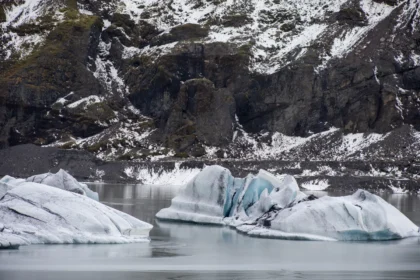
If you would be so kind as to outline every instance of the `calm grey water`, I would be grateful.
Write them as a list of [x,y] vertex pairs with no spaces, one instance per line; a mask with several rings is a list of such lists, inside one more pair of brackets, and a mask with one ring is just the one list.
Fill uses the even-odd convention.
[[[176,189],[169,187],[158,187],[127,185],[91,185],[99,194],[102,202],[150,223],[154,225],[151,235],[151,243],[120,245],[39,245],[22,247],[18,250],[0,251],[0,280],[25,279],[96,279],[100,280],[113,279],[278,279],[420,279],[420,238],[415,238],[389,242],[319,242],[274,240],[254,238],[242,235],[226,227],[213,227],[155,221],[154,215],[161,209],[168,206],[176,193]],[[381,196],[398,208],[417,224],[420,224],[420,196],[383,194]],[[320,197],[327,192],[313,192]],[[343,193],[329,193],[329,195],[343,195]]]

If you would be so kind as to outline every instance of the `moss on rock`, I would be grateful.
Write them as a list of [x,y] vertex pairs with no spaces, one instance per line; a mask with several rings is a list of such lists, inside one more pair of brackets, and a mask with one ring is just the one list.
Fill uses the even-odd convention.
[[209,28],[206,26],[202,26],[198,24],[187,23],[187,24],[180,25],[172,28],[170,32],[154,38],[151,42],[152,46],[168,44],[173,42],[182,41],[193,40],[203,38],[208,36],[209,32]]
[[75,147],[76,147],[76,142],[74,141],[70,141],[68,142],[67,142],[63,144],[60,146],[58,147],[61,149],[71,149]]
[[[73,62],[66,60],[71,56],[67,53],[75,50],[68,50],[68,45],[71,38],[75,36],[77,37],[89,30],[95,25],[99,28],[101,27],[103,23],[98,17],[78,14],[77,19],[67,19],[56,26],[47,37],[43,45],[38,47],[30,54],[23,59],[17,61],[8,69],[4,73],[3,78],[12,79],[14,84],[19,83],[21,78],[29,75],[16,75],[23,71],[31,73],[38,77],[41,75],[45,78],[51,78],[50,74],[43,71],[36,65],[41,62],[44,64],[48,61],[53,64],[50,66],[54,68],[62,64],[70,64]],[[43,27],[30,24],[21,26],[20,32],[26,34],[26,32],[38,32],[42,30]]]
[[6,16],[4,9],[4,6],[0,6],[0,23],[2,22],[6,22],[7,19]]
[[222,20],[222,25],[226,27],[239,27],[252,23],[253,20],[245,14],[233,14],[231,15],[225,16]]
[[66,108],[69,114],[73,116],[80,121],[84,121],[93,122],[97,121],[102,122],[108,122],[116,117],[114,112],[109,106],[106,102],[100,102],[92,104],[86,106],[83,103],[79,106],[75,108]]
[[77,10],[78,6],[77,8],[77,0],[65,0],[65,3],[68,8],[73,10]]
[[[81,122],[72,115],[65,115],[64,110],[59,115],[60,107],[50,108],[60,98],[67,95],[74,90],[78,96],[86,96],[92,92],[101,93],[101,86],[97,80],[87,68],[88,57],[93,56],[92,51],[96,49],[103,23],[99,17],[76,13],[76,17],[66,16],[63,21],[53,25],[53,18],[47,15],[39,19],[39,26],[29,25],[20,26],[19,32],[26,34],[41,32],[51,25],[51,30],[46,37],[43,43],[32,47],[21,48],[22,53],[31,49],[31,53],[24,53],[23,58],[16,56],[1,65],[0,86],[0,103],[10,110],[15,110],[21,112],[17,117],[19,122],[28,128],[26,132],[27,137],[26,141],[31,141],[35,137],[48,139],[48,144],[55,139],[50,136],[52,131],[59,131],[72,134],[81,137],[87,137],[98,132],[103,128],[93,120],[97,120],[97,115],[86,118]],[[112,110],[99,108],[99,117],[107,119]]]
[[91,145],[89,145],[85,147],[86,149],[87,150],[92,153],[97,153],[97,152],[106,150],[108,148],[107,146],[107,142],[103,141],[104,142],[100,141],[100,142],[95,143]]

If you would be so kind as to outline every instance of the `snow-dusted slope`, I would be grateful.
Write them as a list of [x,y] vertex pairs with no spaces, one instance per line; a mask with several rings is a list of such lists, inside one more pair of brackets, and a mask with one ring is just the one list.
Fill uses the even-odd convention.
[[[39,33],[35,34],[18,34],[14,28],[15,28],[25,25],[40,25],[43,17],[47,14],[50,14],[52,18],[57,21],[61,21],[64,15],[58,10],[64,6],[61,1],[26,0],[22,1],[9,1],[10,3],[3,6],[5,17],[5,21],[0,24],[1,28],[3,31],[7,30],[8,32],[2,35],[3,40],[5,43],[0,46],[0,55],[3,54],[5,61],[14,58],[23,59],[33,51],[37,47],[43,43],[49,31],[46,29]],[[12,3],[18,3],[18,5],[13,5]],[[13,54],[16,57],[12,57]]]
[[[414,12],[418,5],[416,1],[402,1],[399,5],[391,6],[378,1],[366,0],[360,1],[360,9],[366,15],[365,24],[358,26],[346,27],[339,23],[334,23],[335,14],[342,9],[346,9],[350,1],[344,0],[300,0],[262,1],[256,0],[244,1],[230,0],[217,2],[211,1],[185,0],[166,0],[162,1],[140,0],[125,0],[108,3],[101,3],[100,10],[110,9],[116,12],[129,14],[137,22],[144,20],[155,26],[164,33],[170,32],[171,28],[189,23],[208,25],[210,29],[207,37],[203,38],[201,42],[223,42],[236,43],[240,45],[250,45],[253,56],[250,70],[262,73],[270,74],[287,65],[291,62],[303,56],[314,43],[328,37],[332,44],[325,46],[325,51],[320,67],[324,67],[330,59],[342,57],[365,38],[370,31],[393,11],[403,6],[407,10],[402,14],[406,17]],[[131,48],[131,54],[138,54],[144,51]],[[167,49],[163,46],[154,49]]]
[[[204,0],[100,0],[58,1],[21,0],[8,2],[0,10],[1,28],[0,65],[5,74],[0,80],[0,96],[8,116],[20,115],[17,121],[8,117],[0,120],[1,135],[2,147],[29,142],[66,148],[86,149],[107,160],[156,160],[170,156],[185,157],[267,159],[327,159],[336,160],[378,158],[384,159],[418,157],[417,148],[418,113],[420,109],[420,82],[418,75],[420,65],[419,32],[419,0],[386,1],[374,0],[235,0],[216,1]],[[406,125],[412,126],[403,144],[395,145],[398,133],[391,131]],[[215,102],[221,92],[230,105],[223,108]],[[19,115],[15,108],[38,108]],[[183,99],[183,92],[189,92],[192,103]],[[219,127],[224,127],[213,134],[212,126]],[[205,108],[218,112],[204,114]],[[204,91],[210,101],[200,97]]]
[[55,4],[52,2],[46,3],[50,1],[34,0],[29,1],[9,1],[10,3],[17,2],[19,5],[14,5],[12,4],[8,5],[4,4],[4,12],[6,16],[6,21],[2,23],[2,27],[6,27],[11,26],[15,27],[24,24],[35,22],[37,22],[38,18],[44,15],[48,7],[47,4]]
[[[325,67],[328,60],[343,57],[362,41],[374,27],[394,11],[402,10],[395,30],[411,21],[413,26],[417,26],[419,19],[417,11],[420,3],[416,0],[399,1],[398,5],[391,6],[382,1],[362,0],[353,7],[348,0],[282,0],[278,1],[240,0],[213,1],[183,0],[129,0],[89,1],[85,0],[77,2],[78,12],[90,15],[104,11],[127,14],[136,22],[145,21],[153,25],[164,34],[169,32],[172,28],[189,23],[209,26],[209,35],[199,41],[208,43],[213,42],[223,42],[236,43],[240,45],[249,44],[252,48],[252,57],[251,70],[269,74],[277,70],[304,55],[311,46],[317,41],[326,41],[321,67]],[[6,19],[1,25],[3,29],[10,27],[17,27],[23,24],[39,24],[41,18],[48,14],[54,17],[58,21],[63,20],[63,14],[59,9],[65,7],[64,1],[56,1],[24,0],[16,1],[18,5],[9,4],[4,7]],[[41,44],[46,34],[27,36],[17,36],[13,32],[7,35],[14,38],[5,47],[18,49],[24,44]],[[344,25],[334,19],[340,11],[353,9],[362,14],[363,24],[351,26]],[[140,48],[132,47],[126,49],[126,58],[147,51]],[[158,46],[153,49],[167,50],[167,46]]]
[[[301,0],[261,1],[257,0],[245,1],[230,0],[217,2],[192,0],[166,0],[162,1],[142,0],[114,0],[112,1],[80,1],[78,5],[79,11],[86,14],[106,10],[112,13],[124,13],[130,15],[133,20],[137,22],[143,20],[153,25],[164,34],[169,32],[173,27],[190,23],[210,26],[208,36],[199,40],[206,43],[215,42],[223,42],[236,43],[240,45],[250,45],[253,56],[250,70],[270,74],[299,58],[303,56],[314,43],[328,37],[332,44],[326,44],[322,62],[319,67],[325,67],[328,60],[343,57],[362,41],[372,29],[393,11],[402,7],[404,11],[400,17],[400,25],[405,24],[412,14],[416,23],[418,19],[416,12],[419,3],[415,0],[401,1],[400,5],[392,6],[377,1],[367,0],[360,1],[360,9],[366,16],[364,25],[348,27],[336,22],[332,19],[343,7],[347,7],[349,0]],[[29,1],[23,1],[21,5],[5,7],[6,22],[2,23],[3,28],[14,27],[30,23],[39,23],[39,19],[54,10],[52,14],[58,21],[64,17],[58,10],[64,6],[60,1]],[[9,48],[18,48],[24,44],[40,44],[45,36],[35,35],[22,37],[12,33],[13,40],[8,43]],[[131,47],[126,49],[126,59],[149,50]],[[167,51],[167,46],[157,46],[153,51]],[[94,5],[97,11],[87,10]]]

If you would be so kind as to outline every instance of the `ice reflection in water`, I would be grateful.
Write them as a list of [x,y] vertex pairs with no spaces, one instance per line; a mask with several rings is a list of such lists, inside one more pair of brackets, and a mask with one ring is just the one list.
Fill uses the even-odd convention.
[[[104,245],[35,246],[23,247],[18,251],[10,251],[0,252],[0,279],[173,279],[358,279],[420,279],[420,242],[418,238],[388,242],[318,242],[274,240],[253,238],[242,235],[227,227],[212,227],[188,224],[161,222],[155,220],[154,214],[162,208],[169,206],[171,200],[179,189],[167,186],[153,187],[148,186],[95,184],[90,187],[98,192],[102,202],[155,225],[151,233],[152,242],[148,244]],[[401,210],[416,224],[420,224],[420,200],[419,196],[382,194],[383,198]],[[336,196],[344,193],[311,192],[317,196],[330,195]]]

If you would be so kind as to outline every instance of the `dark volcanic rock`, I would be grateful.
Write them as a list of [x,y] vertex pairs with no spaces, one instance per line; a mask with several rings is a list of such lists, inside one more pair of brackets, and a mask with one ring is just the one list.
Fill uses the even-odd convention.
[[358,25],[362,26],[367,24],[367,19],[365,13],[361,8],[357,7],[348,7],[350,8],[345,8],[339,11],[335,17],[337,21],[341,23],[345,23],[353,25]]
[[203,143],[210,146],[221,146],[229,144],[233,135],[233,127],[235,111],[235,102],[232,94],[226,89],[216,89],[213,83],[206,79],[195,79],[186,81],[182,86],[170,114],[166,125],[165,133],[167,136],[168,146],[183,151],[196,143]]
[[[95,57],[96,50],[102,25],[102,21],[96,17],[84,16],[77,20],[68,20],[58,25],[48,36],[42,49],[31,54],[22,61],[18,61],[2,73],[0,80],[0,147],[30,142],[44,144],[54,140],[54,131],[65,130],[76,135],[86,137],[98,131],[97,127],[92,120],[85,121],[77,115],[66,118],[61,117],[59,112],[53,111],[48,114],[52,105],[58,98],[63,97],[73,92],[74,97],[78,96],[79,98],[88,96],[93,92],[99,95],[104,92],[98,81],[88,70],[86,66],[90,56]],[[77,122],[77,127],[73,126]]]
[[191,40],[206,37],[210,31],[205,27],[200,26],[202,25],[187,23],[189,24],[180,25],[175,27],[171,29],[169,33],[163,34],[151,40],[151,46],[163,45],[179,41]]
[[375,2],[380,3],[384,3],[391,6],[395,6],[396,5],[400,2],[402,1],[398,0],[372,0]]
[[157,119],[158,126],[161,128],[170,147],[177,149],[184,150],[194,144],[203,143],[210,145],[222,146],[228,144],[232,138],[232,125],[235,113],[235,93],[247,85],[246,69],[248,57],[241,53],[240,49],[232,45],[221,43],[208,44],[210,45],[194,44],[178,45],[173,52],[153,62],[146,58],[138,61],[138,67],[131,67],[127,79],[133,92],[129,97],[135,106],[138,106],[143,113]]
[[[206,146],[215,146],[213,157],[240,155],[228,149],[237,135],[245,137],[248,133],[272,135],[277,132],[291,136],[308,136],[335,127],[347,133],[386,133],[408,125],[420,130],[420,56],[419,1],[373,0],[366,1],[348,0],[338,7],[334,1],[306,4],[290,1],[258,1],[258,8],[255,1],[192,1],[188,9],[168,0],[131,6],[120,0],[49,1],[34,8],[39,16],[35,22],[28,19],[22,24],[9,24],[1,29],[0,72],[0,148],[26,143],[49,144],[56,142],[56,146],[84,148],[94,152],[110,150],[114,159],[139,159],[172,152],[179,156],[202,156]],[[18,51],[8,46],[19,40],[30,40],[32,35],[45,36],[40,46],[18,45]],[[4,6],[0,11],[0,21],[6,21]],[[22,4],[8,1],[8,5]]]
[[403,73],[403,83],[406,89],[411,89],[420,90],[420,67],[416,67],[416,68]]

